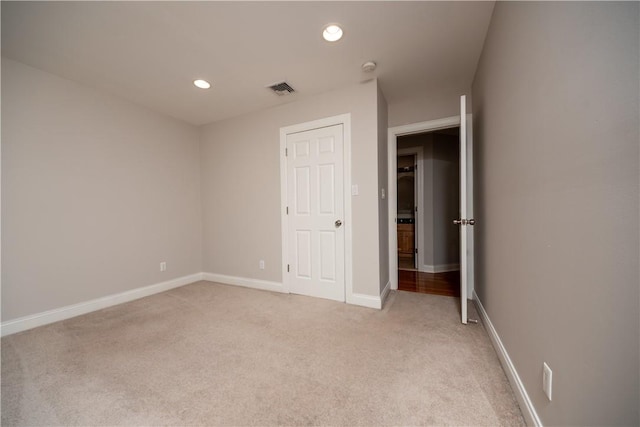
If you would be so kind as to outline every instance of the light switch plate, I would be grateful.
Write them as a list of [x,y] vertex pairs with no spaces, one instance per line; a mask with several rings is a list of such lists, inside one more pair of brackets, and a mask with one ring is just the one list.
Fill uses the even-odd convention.
[[359,189],[357,184],[353,184],[355,185],[352,185],[352,196],[356,196],[359,195]]

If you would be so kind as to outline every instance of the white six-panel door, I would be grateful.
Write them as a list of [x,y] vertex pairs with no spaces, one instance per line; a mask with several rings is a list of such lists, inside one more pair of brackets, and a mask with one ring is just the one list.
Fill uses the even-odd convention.
[[289,291],[293,293],[336,300],[345,302],[345,256],[343,176],[344,172],[343,145],[343,124],[289,134],[286,139],[288,251],[288,267]]

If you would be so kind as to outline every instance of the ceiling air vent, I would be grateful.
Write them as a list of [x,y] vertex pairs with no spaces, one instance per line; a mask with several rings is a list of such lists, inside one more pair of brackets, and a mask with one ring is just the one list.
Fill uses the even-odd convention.
[[278,96],[283,96],[295,92],[295,91],[289,84],[285,82],[280,82],[282,83],[278,83],[268,86],[268,88],[275,92]]

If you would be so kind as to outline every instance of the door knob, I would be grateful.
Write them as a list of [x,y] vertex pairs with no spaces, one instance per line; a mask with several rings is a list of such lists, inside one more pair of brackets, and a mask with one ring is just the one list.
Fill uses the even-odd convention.
[[453,224],[458,225],[475,225],[475,219],[468,219],[470,220],[464,219],[455,219],[457,220],[453,220]]
[[335,227],[338,228],[342,225],[342,221],[340,220],[336,220],[335,223]]

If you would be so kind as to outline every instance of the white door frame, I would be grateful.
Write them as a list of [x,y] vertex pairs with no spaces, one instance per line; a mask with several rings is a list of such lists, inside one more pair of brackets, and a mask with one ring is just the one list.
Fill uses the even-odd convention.
[[[417,270],[422,271],[424,263],[424,230],[421,229],[424,222],[424,179],[423,162],[424,156],[422,147],[411,147],[409,148],[397,150],[397,155],[406,155],[415,154],[417,167],[415,173],[415,184],[416,202],[418,210],[415,219],[414,229],[416,234],[415,239],[416,248],[418,248],[418,252],[416,258]],[[396,185],[393,192],[397,193],[397,165],[396,167]],[[397,245],[395,255],[397,258]],[[392,199],[397,201],[397,194],[396,199]],[[397,203],[395,208],[397,209]],[[394,227],[396,226],[394,222]]]
[[343,160],[344,214],[343,224],[345,236],[345,295],[347,303],[353,303],[352,260],[352,230],[351,223],[352,219],[351,194],[351,114],[343,114],[280,128],[280,166],[281,188],[281,224],[282,258],[282,274],[283,292],[290,293],[289,275],[287,269],[289,253],[288,236],[288,216],[286,211],[288,204],[286,150],[287,135],[305,131],[342,124],[343,128],[343,146],[344,152]]
[[[397,153],[397,137],[460,126],[460,115],[440,119],[393,127],[388,129],[388,175],[389,179],[388,186],[388,191],[389,201],[388,205],[389,227],[389,266],[391,289],[398,290],[397,263],[397,230],[396,226],[397,206],[397,161],[396,157]],[[468,153],[472,153],[472,151],[471,114],[467,114],[467,129]],[[473,207],[472,196],[468,202],[469,217],[473,217]],[[468,295],[472,295],[473,287],[473,280],[469,280],[469,284]],[[473,277],[473,265],[469,265],[468,276]],[[469,184],[469,195],[473,194],[473,185]],[[473,243],[470,239],[469,244],[472,251]],[[468,156],[468,161],[472,163],[472,158]]]

